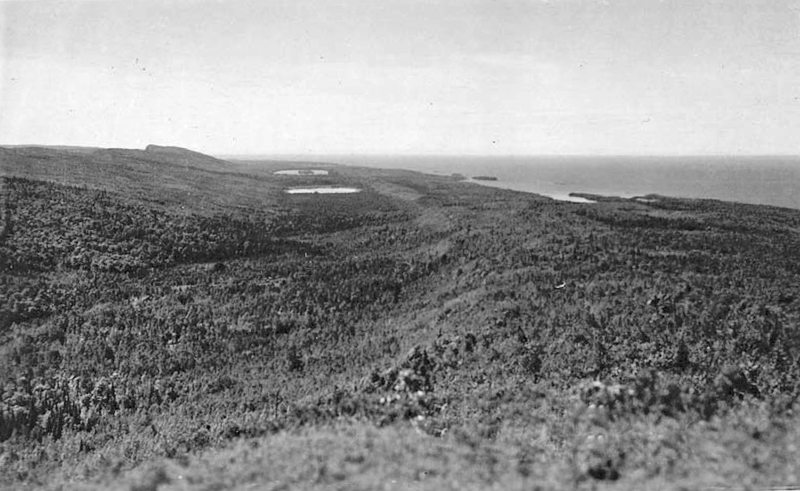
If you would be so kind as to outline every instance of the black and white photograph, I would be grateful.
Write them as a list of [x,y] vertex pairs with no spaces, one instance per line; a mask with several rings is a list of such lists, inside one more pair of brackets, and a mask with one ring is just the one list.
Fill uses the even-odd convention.
[[453,490],[800,491],[800,4],[798,0],[0,0],[0,491]]

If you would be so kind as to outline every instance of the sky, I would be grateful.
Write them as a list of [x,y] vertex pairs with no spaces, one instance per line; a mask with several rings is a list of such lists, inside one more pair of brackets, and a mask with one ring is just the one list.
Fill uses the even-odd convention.
[[141,148],[151,143],[181,146],[212,154],[305,154],[594,155],[800,154],[800,0],[91,0],[0,0],[0,144],[43,144]]

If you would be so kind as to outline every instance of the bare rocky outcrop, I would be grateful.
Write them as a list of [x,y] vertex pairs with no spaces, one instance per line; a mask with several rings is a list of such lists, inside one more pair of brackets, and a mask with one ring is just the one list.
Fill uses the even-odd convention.
[[425,349],[417,345],[412,348],[399,362],[390,368],[380,373],[374,372],[362,380],[361,387],[365,392],[387,391],[406,392],[415,392],[420,391],[429,392],[433,390],[433,375],[436,364]]

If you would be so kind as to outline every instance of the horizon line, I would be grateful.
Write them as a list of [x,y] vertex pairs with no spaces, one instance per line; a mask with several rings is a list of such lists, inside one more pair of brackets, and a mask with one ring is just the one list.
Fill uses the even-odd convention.
[[491,157],[496,158],[697,158],[701,157],[706,158],[800,158],[800,154],[790,153],[777,153],[773,154],[763,153],[733,153],[729,154],[719,153],[704,153],[680,154],[675,153],[651,154],[621,153],[617,154],[603,153],[592,154],[588,153],[541,153],[517,154],[439,153],[373,153],[317,153],[313,154],[295,153],[210,153],[207,154],[219,158],[233,158],[250,157],[279,158],[283,157],[298,158],[339,157],[398,157],[403,158],[438,157],[479,158]]
[[[354,152],[346,153],[337,152],[325,153],[259,152],[235,153],[198,150],[192,147],[184,147],[180,145],[169,145],[165,146],[175,146],[218,158],[229,158],[234,159],[246,157],[271,158],[289,157],[294,158],[337,157],[349,158],[356,157],[367,157],[429,158],[434,157],[483,158],[489,157],[494,158],[734,158],[800,158],[800,153],[602,153],[516,153],[504,154],[482,153],[405,153]],[[136,147],[104,146],[73,144],[50,144],[32,143],[18,144],[0,143],[0,148],[35,148],[118,149],[143,150],[147,147]],[[163,146],[166,144],[157,144]]]

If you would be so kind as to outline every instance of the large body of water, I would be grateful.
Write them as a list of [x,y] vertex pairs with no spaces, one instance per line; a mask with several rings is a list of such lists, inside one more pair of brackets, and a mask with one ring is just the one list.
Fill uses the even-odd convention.
[[485,185],[536,193],[564,200],[571,192],[580,192],[627,197],[639,196],[651,193],[677,197],[706,198],[800,209],[800,157],[538,157],[376,156],[303,156],[295,159],[372,167],[405,169],[445,175],[459,173],[468,176],[495,176],[498,181],[479,181]]

